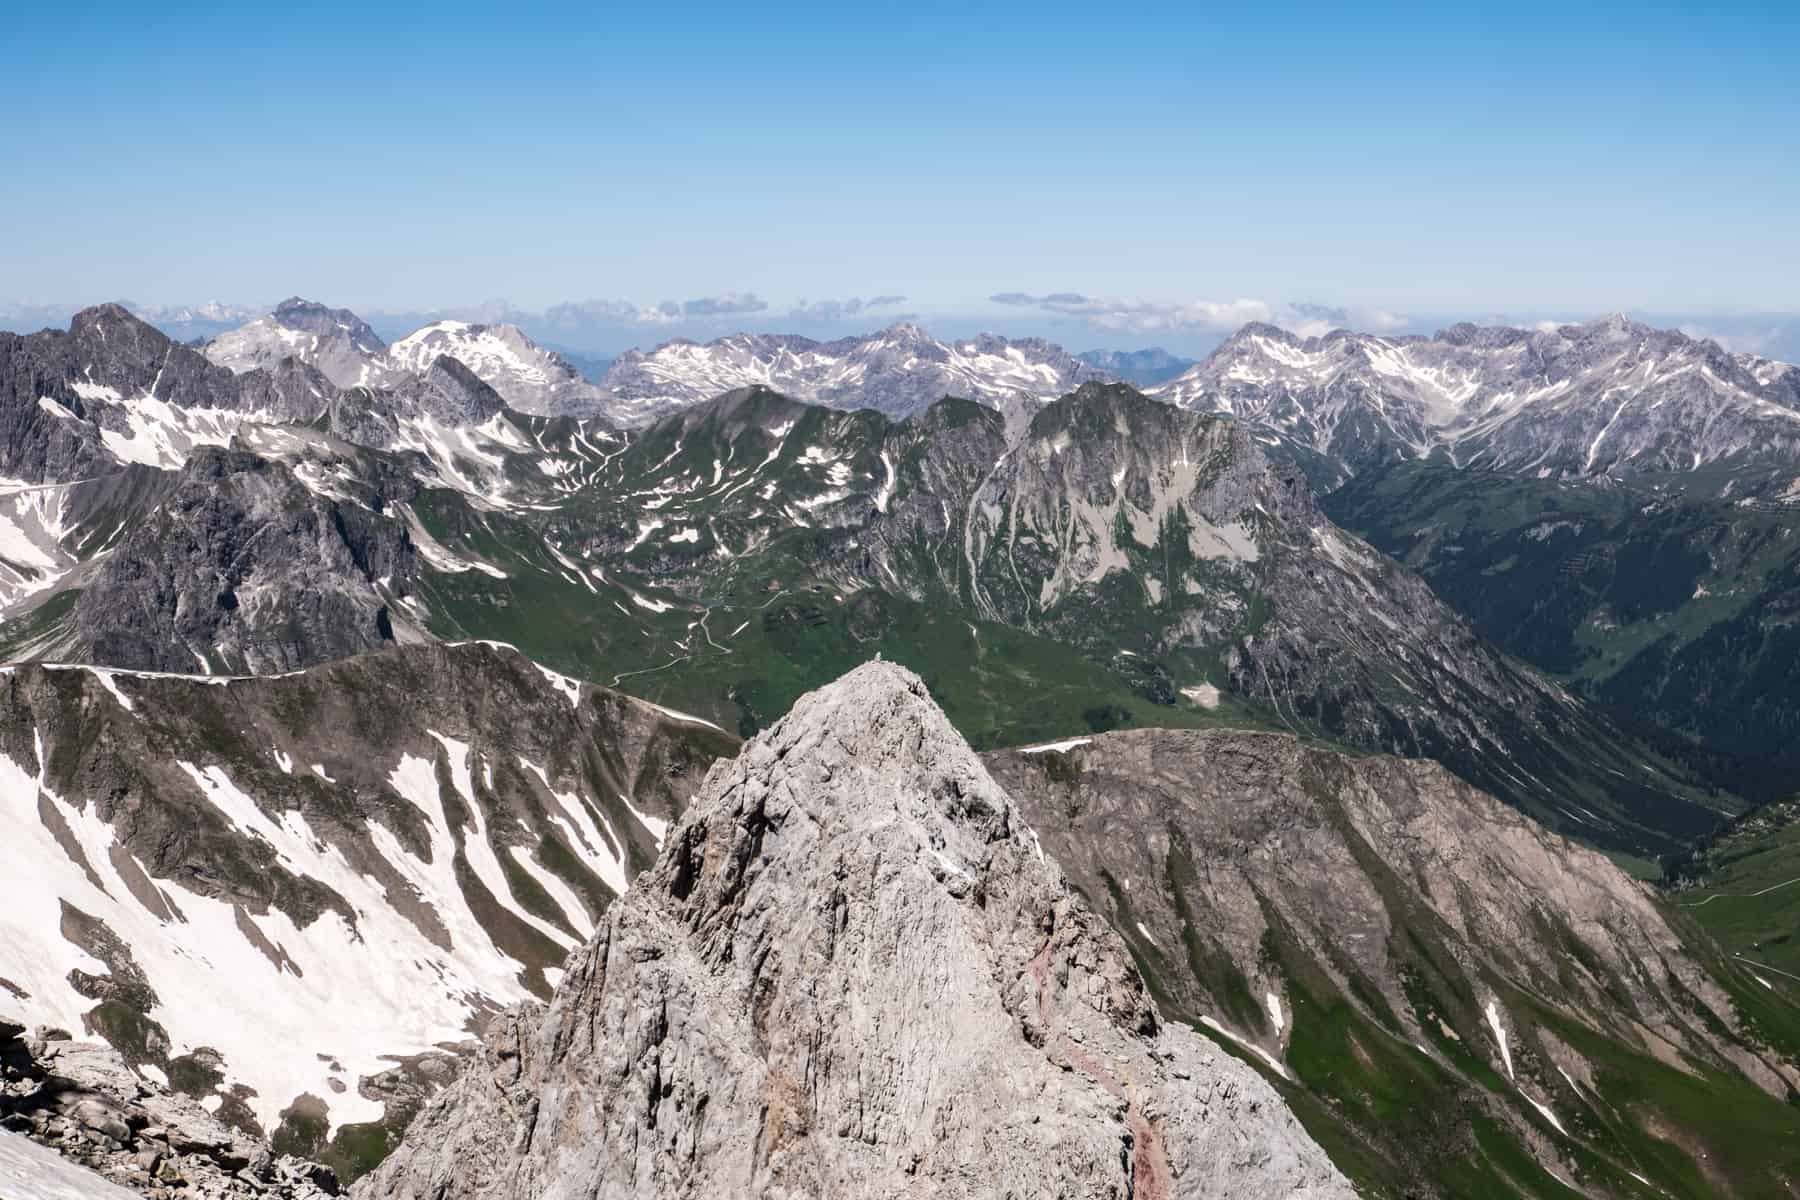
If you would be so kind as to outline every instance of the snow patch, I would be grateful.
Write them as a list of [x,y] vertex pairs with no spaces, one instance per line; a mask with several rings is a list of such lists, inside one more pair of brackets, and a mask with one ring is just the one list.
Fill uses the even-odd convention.
[[561,674],[534,662],[533,665],[553,687],[565,695],[573,707],[579,709],[581,685],[579,681]]
[[665,840],[669,824],[667,820],[640,810],[633,805],[629,797],[621,794],[620,798],[634,818],[649,832],[659,849]]
[[896,468],[889,451],[882,449],[880,456],[884,469],[884,480],[875,499],[875,506],[878,512],[886,513],[897,482]]
[[1180,689],[1179,693],[1201,708],[1209,710],[1218,708],[1221,698],[1221,690],[1211,683],[1205,683]]
[[0,1129],[0,1195],[9,1200],[139,1200],[140,1194],[111,1183],[96,1172],[86,1169],[52,1149],[41,1145],[20,1134]]
[[1539,1102],[1521,1089],[1520,1093],[1558,1132],[1566,1135],[1566,1131],[1554,1113],[1546,1104]]
[[1093,739],[1085,737],[1021,748],[1017,752],[1021,754],[1060,753],[1066,753],[1077,747],[1090,744]]
[[1262,1047],[1234,1033],[1209,1016],[1201,1016],[1200,1021],[1203,1026],[1254,1052],[1260,1057],[1283,1079],[1288,1078],[1284,1064]]
[[417,550],[428,566],[441,573],[462,573],[475,570],[499,579],[509,578],[505,571],[477,559],[463,559],[446,548],[427,531],[409,506],[401,506]]
[[648,701],[641,701],[665,716],[680,722],[701,725],[725,733],[721,727],[704,719]]
[[[228,1079],[254,1087],[253,1111],[266,1128],[279,1124],[281,1111],[302,1091],[328,1098],[330,1125],[379,1120],[382,1106],[355,1093],[333,1095],[320,1054],[330,1054],[356,1079],[391,1068],[391,1055],[417,1053],[463,1038],[479,997],[502,1005],[527,998],[516,977],[521,966],[500,952],[482,930],[455,880],[448,830],[434,826],[432,863],[417,861],[384,826],[370,824],[370,838],[449,931],[454,950],[443,950],[391,902],[385,885],[353,867],[340,849],[318,835],[298,810],[266,811],[217,766],[179,765],[201,795],[231,825],[269,844],[283,869],[321,884],[342,900],[302,927],[277,908],[255,916],[224,900],[189,891],[175,880],[153,880],[155,891],[169,900],[142,901],[144,868],[118,844],[112,827],[84,797],[59,798],[9,758],[0,758],[0,878],[23,882],[0,908],[0,962],[31,998],[21,1006],[28,1020],[79,1030],[92,1001],[75,993],[66,980],[73,968],[104,975],[106,968],[58,935],[63,901],[99,919],[129,946],[162,1001],[148,1014],[168,1030],[174,1055],[212,1045],[226,1060]],[[437,792],[431,763],[419,759],[411,774],[395,769],[402,786],[419,797]],[[45,823],[48,816],[68,829],[81,857],[74,859]],[[357,997],[358,1021],[343,1021],[345,996]]]
[[1507,1032],[1503,1026],[1501,1013],[1497,1001],[1491,998],[1486,1007],[1485,1014],[1500,1050],[1509,1080],[1515,1078]]
[[[551,785],[546,769],[520,756],[517,760],[522,768],[536,775],[546,791],[556,801],[560,811],[548,814],[569,842],[572,849],[584,856],[587,863],[614,894],[623,895],[629,887],[623,843],[599,810],[586,804],[577,792],[559,792]],[[596,814],[605,826],[604,836],[595,821]]]
[[439,742],[449,759],[452,783],[473,825],[464,827],[462,848],[465,859],[487,891],[508,911],[566,949],[573,949],[576,943],[566,932],[528,910],[517,900],[489,837],[482,807],[474,795],[470,746],[458,740],[428,729],[427,734]]

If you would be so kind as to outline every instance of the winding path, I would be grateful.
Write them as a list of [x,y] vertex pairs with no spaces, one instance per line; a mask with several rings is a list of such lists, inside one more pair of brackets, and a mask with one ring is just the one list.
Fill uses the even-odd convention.
[[1800,876],[1750,893],[1718,893],[1691,904],[1682,903],[1681,907],[1696,908],[1702,907],[1719,898],[1756,898],[1800,882]]

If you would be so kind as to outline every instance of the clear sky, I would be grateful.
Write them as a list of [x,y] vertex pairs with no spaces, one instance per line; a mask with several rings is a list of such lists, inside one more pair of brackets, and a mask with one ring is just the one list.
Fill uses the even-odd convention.
[[447,0],[429,6],[24,4],[0,23],[8,92],[7,182],[0,198],[0,301],[268,302],[293,292],[363,309],[419,310],[500,299],[527,309],[597,298],[650,306],[753,293],[782,305],[895,295],[918,313],[1001,311],[987,296],[1080,293],[1104,308],[1228,324],[1250,304],[1328,303],[1357,313],[1542,311],[1795,312],[1800,297],[1800,3],[1186,4],[470,5]]

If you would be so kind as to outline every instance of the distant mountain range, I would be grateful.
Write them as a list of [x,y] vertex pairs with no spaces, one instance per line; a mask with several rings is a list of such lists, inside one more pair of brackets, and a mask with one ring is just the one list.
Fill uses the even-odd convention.
[[1150,394],[1181,407],[1229,413],[1279,438],[1297,454],[1340,478],[1377,463],[1442,455],[1452,464],[1561,478],[1691,470],[1715,461],[1773,460],[1788,463],[1800,458],[1800,370],[1671,331],[1658,330],[1615,316],[1541,331],[1459,325],[1431,337],[1386,337],[1341,331],[1306,340],[1267,324],[1245,326],[1204,360]]
[[646,353],[629,352],[616,358],[601,385],[614,396],[613,419],[636,424],[743,387],[762,386],[802,401],[842,408],[869,408],[892,417],[907,417],[950,395],[1001,408],[1019,401],[1046,401],[1108,375],[1041,339],[1010,340],[989,334],[954,342],[939,342],[915,324],[901,323],[871,335],[821,342],[791,336],[737,335],[706,343],[671,342]]
[[906,417],[949,395],[1026,412],[1089,381],[1124,380],[1180,407],[1229,413],[1273,436],[1327,488],[1373,464],[1443,455],[1453,464],[1564,477],[1691,470],[1716,460],[1789,462],[1800,455],[1800,369],[1617,317],[1541,330],[1458,325],[1431,337],[1390,337],[1342,331],[1307,339],[1268,325],[1247,325],[1198,364],[1155,350],[1069,354],[1050,342],[985,335],[947,343],[906,322],[872,334],[822,342],[786,335],[736,334],[703,343],[680,340],[613,358],[596,378],[512,325],[435,321],[387,347],[355,314],[296,299],[207,343],[207,358],[240,372],[295,356],[341,387],[390,385],[444,355],[459,360],[521,413],[603,417],[617,425],[636,426],[740,387],[763,386],[802,401]]
[[1083,352],[1076,357],[1116,379],[1146,389],[1172,380],[1194,365],[1194,360],[1178,357],[1157,347],[1135,351],[1099,350]]
[[[916,325],[901,323],[874,334],[825,342],[784,335],[734,335],[703,344],[677,340],[647,352],[631,351],[609,360],[598,380],[590,380],[575,362],[537,344],[515,325],[442,320],[427,325],[388,346],[355,314],[295,298],[205,345],[207,358],[240,373],[292,356],[322,371],[337,387],[386,386],[427,369],[439,356],[459,360],[521,413],[605,418],[617,424],[638,425],[737,388],[762,385],[806,401],[843,407],[870,407],[893,416],[907,416],[950,394],[997,405],[1048,401],[1088,381],[1115,377],[1039,339],[1012,340],[986,335],[953,343],[937,342]],[[1168,370],[1175,361],[1154,350],[1119,364],[1135,372]]]

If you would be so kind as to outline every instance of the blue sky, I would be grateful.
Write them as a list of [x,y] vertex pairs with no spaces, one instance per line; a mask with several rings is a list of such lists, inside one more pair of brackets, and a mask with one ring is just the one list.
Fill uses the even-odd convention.
[[[476,6],[447,2],[426,7],[27,5],[7,17],[10,179],[0,198],[0,301],[269,302],[294,292],[365,310],[421,311],[502,299],[525,310],[594,299],[642,307],[754,294],[767,321],[804,303],[902,295],[906,311],[1020,322],[1033,313],[1123,335],[1224,325],[1254,305],[1331,304],[1376,325],[1393,313],[1788,313],[1800,308],[1800,4],[1241,5],[830,5]],[[1096,303],[1079,316],[988,301],[988,296],[1080,294]]]

